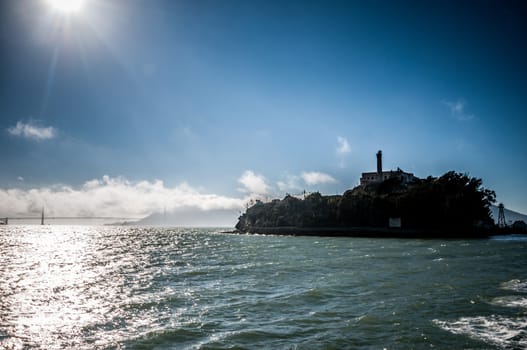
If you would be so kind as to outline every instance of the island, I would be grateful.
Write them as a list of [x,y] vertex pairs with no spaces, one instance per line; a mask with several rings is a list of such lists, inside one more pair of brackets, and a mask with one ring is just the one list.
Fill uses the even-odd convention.
[[490,207],[496,200],[495,192],[483,187],[481,179],[453,171],[449,171],[441,176],[421,179],[401,170],[382,171],[382,154],[380,150],[377,154],[377,172],[363,173],[359,185],[339,195],[324,196],[317,192],[307,195],[303,198],[287,195],[282,200],[276,199],[266,203],[256,200],[239,218],[235,228],[240,233],[295,235],[362,236],[377,237],[442,237],[453,238],[486,237],[496,232],[496,227],[491,215]]

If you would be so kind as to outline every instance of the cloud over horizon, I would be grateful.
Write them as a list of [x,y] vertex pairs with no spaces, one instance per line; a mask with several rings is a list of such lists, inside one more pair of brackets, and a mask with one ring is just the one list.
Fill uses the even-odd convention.
[[27,123],[21,122],[23,121],[18,121],[15,126],[7,128],[8,133],[14,136],[16,136],[39,141],[45,140],[52,139],[56,136],[57,132],[55,128],[50,126],[46,127],[41,126],[37,125],[34,121],[30,121]]
[[286,174],[283,180],[278,181],[277,184],[279,191],[283,192],[288,191],[299,191],[303,190],[303,188],[300,183],[300,176],[288,174]]
[[336,179],[329,175],[324,173],[318,172],[302,172],[301,176],[305,183],[310,186],[315,185],[325,184],[336,183],[337,181]]
[[306,186],[311,186],[333,184],[338,182],[334,177],[328,174],[322,172],[314,171],[308,172],[303,172],[299,175],[286,174],[282,179],[276,183],[278,190],[282,192],[286,192],[290,194],[291,191],[296,192],[300,192],[306,189]]
[[[104,217],[127,218],[141,218],[157,212],[176,212],[193,208],[197,211],[242,210],[251,199],[262,199],[272,195],[272,189],[263,175],[258,174],[250,170],[246,170],[237,181],[244,186],[238,189],[245,195],[238,197],[233,197],[203,192],[185,182],[181,183],[174,187],[167,187],[162,180],[146,181],[131,181],[123,177],[111,177],[107,175],[87,181],[78,187],[64,184],[57,184],[28,189],[20,188],[0,188],[0,216],[39,216],[43,207],[48,216],[79,217]],[[281,191],[293,189],[298,190],[303,188],[302,181],[309,186],[328,184],[338,182],[335,178],[325,173],[312,171],[313,172],[303,172],[300,176],[290,175],[285,183],[277,182]],[[20,176],[19,181],[24,182]]]
[[106,175],[99,179],[94,179],[86,182],[81,186],[77,188],[65,185],[56,185],[25,190],[16,188],[8,189],[0,189],[0,215],[12,216],[32,214],[39,214],[43,206],[48,215],[58,216],[81,217],[95,216],[100,217],[114,217],[139,218],[165,209],[170,212],[185,208],[191,207],[201,210],[236,209],[242,209],[249,197],[238,198],[202,193],[185,182],[173,187],[166,187],[162,180],[133,182],[121,177],[110,177]]
[[238,190],[242,191],[240,192],[248,193],[252,194],[265,195],[269,193],[269,187],[264,176],[257,174],[250,170],[246,170],[238,180],[244,187]]

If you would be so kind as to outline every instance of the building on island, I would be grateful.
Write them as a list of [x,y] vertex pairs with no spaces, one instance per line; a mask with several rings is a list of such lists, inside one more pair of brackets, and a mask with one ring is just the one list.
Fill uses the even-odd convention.
[[383,171],[382,166],[382,151],[379,150],[376,155],[377,157],[377,172],[368,172],[362,173],[360,180],[360,185],[364,185],[377,182],[381,182],[388,179],[395,178],[399,178],[404,185],[416,179],[413,173],[409,173],[405,172],[398,167],[397,170]]

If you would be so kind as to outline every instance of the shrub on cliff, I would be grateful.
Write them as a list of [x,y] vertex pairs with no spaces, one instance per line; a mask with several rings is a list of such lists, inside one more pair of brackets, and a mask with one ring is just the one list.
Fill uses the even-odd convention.
[[423,228],[433,227],[438,228],[470,228],[477,225],[488,224],[492,223],[489,206],[495,201],[495,192],[482,187],[482,179],[471,178],[466,175],[451,171],[438,178],[428,177],[427,179],[419,180],[415,183],[399,198],[398,209],[401,217],[408,227]]

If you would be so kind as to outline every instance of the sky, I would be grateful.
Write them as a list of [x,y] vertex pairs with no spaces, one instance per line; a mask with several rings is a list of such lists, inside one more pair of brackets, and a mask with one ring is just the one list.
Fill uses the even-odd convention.
[[495,191],[507,208],[527,214],[527,104],[527,3],[523,1],[407,1],[85,0],[75,10],[64,10],[59,0],[2,0],[0,4],[0,216],[39,213],[42,207],[54,215],[140,217],[165,210],[194,207],[202,210],[243,209],[252,198],[271,199],[305,191],[337,194],[358,185],[361,172],[376,171],[376,152],[382,149],[384,170],[400,168],[419,177],[438,176],[452,170],[483,179],[484,186]]

